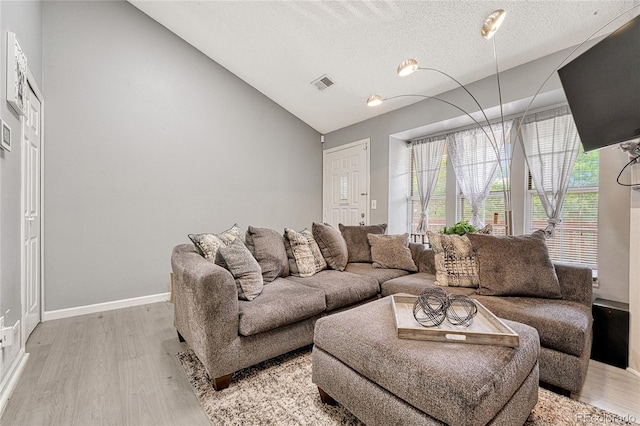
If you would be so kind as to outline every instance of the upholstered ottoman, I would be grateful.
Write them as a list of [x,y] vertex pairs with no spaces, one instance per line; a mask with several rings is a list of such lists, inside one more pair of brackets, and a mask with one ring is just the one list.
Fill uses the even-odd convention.
[[390,296],[352,309],[319,319],[315,327],[313,357],[313,381],[318,387],[324,403],[338,402],[368,425],[442,425],[522,425],[537,402],[539,338],[536,329],[520,323],[505,321],[519,336],[520,348],[398,339]]

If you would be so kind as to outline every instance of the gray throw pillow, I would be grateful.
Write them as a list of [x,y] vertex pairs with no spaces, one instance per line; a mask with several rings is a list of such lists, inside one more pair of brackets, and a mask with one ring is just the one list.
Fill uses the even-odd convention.
[[306,229],[300,232],[297,232],[286,227],[285,232],[285,246],[289,260],[290,272],[293,276],[308,277],[326,268],[327,264],[312,234],[312,232]]
[[371,246],[371,253],[373,262],[372,266],[375,268],[384,268],[405,270],[411,272],[417,272],[417,268],[411,254],[409,247],[409,233],[398,235],[386,235],[368,234],[368,240]]
[[476,234],[467,234],[478,258],[480,285],[477,293],[482,295],[511,296],[524,296],[544,298],[561,298],[562,294],[554,266],[549,256],[544,231],[537,231],[530,235],[514,236],[496,236]]
[[283,236],[275,230],[264,228],[257,228],[249,225],[246,235],[246,246],[258,262],[261,268],[264,281],[266,283],[272,282],[278,277],[285,277],[289,275],[289,265],[284,242]]
[[348,250],[348,262],[353,263],[363,262],[364,263],[372,263],[371,251],[371,247],[368,240],[368,234],[385,234],[387,226],[386,222],[385,224],[362,226],[346,226],[342,224],[339,224],[339,228],[346,243]]
[[479,285],[479,272],[477,258],[472,245],[468,237],[468,233],[462,236],[456,235],[446,235],[431,231],[427,231],[429,242],[434,252],[435,274],[435,284],[441,286],[462,287],[477,288]]
[[343,272],[348,261],[348,251],[346,243],[341,233],[330,225],[326,224],[313,223],[312,228],[313,236],[318,245],[329,268]]
[[228,246],[237,239],[243,240],[242,231],[236,222],[230,229],[218,234],[207,233],[199,234],[189,234],[188,236],[194,244],[199,253],[206,259],[213,263],[217,262],[216,261],[218,251],[221,247]]
[[219,253],[224,261],[224,265],[232,274],[236,282],[239,299],[251,301],[261,294],[263,287],[263,278],[261,272],[260,266],[256,260],[241,240],[238,239],[228,246],[219,248]]

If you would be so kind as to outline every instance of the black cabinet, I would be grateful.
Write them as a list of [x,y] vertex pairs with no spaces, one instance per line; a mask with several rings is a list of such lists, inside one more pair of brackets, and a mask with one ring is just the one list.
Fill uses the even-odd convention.
[[593,342],[591,354],[592,359],[614,366],[627,369],[628,365],[629,341],[629,306],[628,304],[602,299],[596,299],[593,304],[592,310],[593,314]]

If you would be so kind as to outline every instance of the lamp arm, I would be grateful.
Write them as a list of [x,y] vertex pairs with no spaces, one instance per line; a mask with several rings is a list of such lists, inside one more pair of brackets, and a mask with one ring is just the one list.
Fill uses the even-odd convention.
[[[501,178],[503,186],[503,194],[505,201],[505,215],[507,210],[511,210],[511,204],[510,181],[509,182],[509,190],[507,190],[507,183],[505,177],[510,180],[511,172],[511,160],[512,156],[507,156],[506,150],[507,148],[505,130],[504,115],[500,77],[497,52],[495,40],[497,40],[494,36],[492,40],[495,63],[497,85],[500,109],[500,114],[502,130],[502,146],[505,151],[505,162],[506,174],[503,168],[501,160],[499,164],[501,174]],[[498,153],[499,159],[501,157]]]
[[[454,82],[470,96],[478,107],[489,127],[491,134],[491,138],[483,128],[485,134],[492,144],[499,162],[499,166],[503,181],[503,186],[506,191],[506,186],[504,180],[504,174],[500,160],[501,156],[497,138],[483,107],[480,104],[476,97],[459,81],[448,73],[434,68],[424,67],[419,67],[418,70],[427,71],[434,71],[447,77]],[[500,99],[501,115],[503,130],[503,146],[504,144],[504,117],[502,111],[502,104],[499,77],[498,75],[498,87]],[[447,103],[463,111],[465,114],[473,119],[467,112],[453,104],[438,98],[434,98]],[[497,56],[495,56],[495,40],[494,42],[494,56],[496,59],[496,71],[497,69]],[[475,123],[482,128],[482,126],[478,121],[474,119]],[[509,170],[507,167],[507,174],[509,174]],[[507,196],[505,192],[505,201]]]
[[[443,71],[434,68],[424,67],[419,67],[418,70],[427,71],[434,71],[443,75],[447,77],[453,81],[469,95],[473,100],[478,107],[488,125],[491,124],[485,112],[483,107],[482,107],[477,99],[462,83],[455,78],[449,74]],[[491,128],[491,131],[494,142],[496,139],[495,134]],[[480,127],[480,125],[476,120],[476,122]],[[497,155],[499,156],[499,152]]]
[[478,121],[465,110],[457,105],[441,98],[426,95],[412,94],[405,94],[401,95],[397,95],[385,98],[382,100],[385,101],[403,97],[418,97],[428,99],[433,99],[447,104],[457,109],[463,113],[471,119],[475,124],[479,126],[482,131],[492,144],[493,147],[497,152],[498,159],[500,157],[498,148],[495,144],[495,141],[490,136],[484,128]]
[[516,136],[520,141],[524,148],[524,143],[520,137],[520,132],[521,128],[524,123],[524,119],[527,115],[535,99],[549,80],[562,65],[564,65],[571,56],[586,43],[590,40],[606,27],[613,22],[622,16],[628,13],[632,10],[640,6],[640,4],[636,4],[610,20],[598,29],[582,42],[573,49],[571,51],[551,72],[543,82],[533,96],[520,120],[520,122],[516,132]]
[[[396,95],[382,99],[385,101],[403,97],[417,97],[427,99],[433,99],[442,102],[451,106],[462,112],[472,120],[483,132],[491,144],[496,154],[498,161],[498,165],[502,172],[502,168],[500,152],[495,136],[492,138],[478,121],[465,110],[457,105],[441,98],[426,95],[412,94],[405,94],[401,95]],[[507,205],[507,197],[509,197],[509,209],[510,207],[510,191],[507,191],[503,181],[503,194],[505,198],[505,208]],[[489,124],[489,129],[493,132]]]

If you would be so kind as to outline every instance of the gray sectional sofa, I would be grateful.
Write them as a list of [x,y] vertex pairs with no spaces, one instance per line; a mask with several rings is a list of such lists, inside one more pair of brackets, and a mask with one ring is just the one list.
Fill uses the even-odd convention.
[[[411,243],[409,247],[418,270],[415,274],[403,270],[374,268],[371,263],[348,263],[344,271],[326,269],[310,277],[281,276],[265,285],[262,293],[252,301],[239,300],[236,283],[230,271],[207,260],[190,243],[174,247],[171,260],[174,277],[175,323],[179,338],[186,341],[201,361],[217,390],[227,387],[234,372],[279,355],[313,343],[315,322],[319,318],[395,293],[419,294],[424,288],[435,285],[434,252],[423,245]],[[479,300],[499,317],[527,324],[537,329],[540,336],[540,381],[567,392],[578,392],[584,383],[591,349],[591,330],[592,276],[589,268],[554,263],[563,298],[552,299],[476,295],[474,289],[455,287],[444,288],[447,292],[468,294]]]

